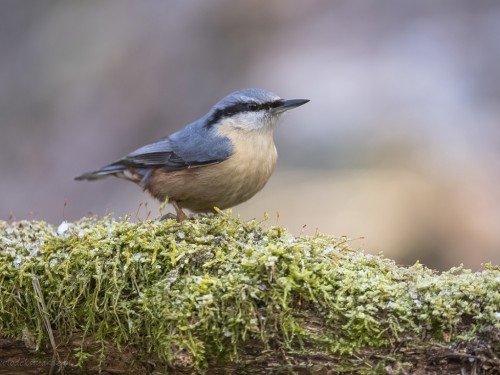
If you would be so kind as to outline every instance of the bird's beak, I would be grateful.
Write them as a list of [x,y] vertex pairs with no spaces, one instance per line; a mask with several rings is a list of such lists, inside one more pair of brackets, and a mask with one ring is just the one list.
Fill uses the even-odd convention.
[[283,104],[276,108],[277,110],[281,112],[289,110],[300,106],[310,101],[311,100],[305,99],[292,99],[290,100],[283,100]]

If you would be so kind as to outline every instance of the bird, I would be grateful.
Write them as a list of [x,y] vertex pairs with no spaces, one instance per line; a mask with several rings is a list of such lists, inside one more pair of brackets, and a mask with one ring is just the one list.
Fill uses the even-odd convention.
[[96,180],[109,176],[114,176],[128,180],[137,184],[159,201],[171,203],[176,211],[176,217],[179,222],[188,218],[183,209],[198,213],[205,213],[230,208],[246,201],[252,197],[264,187],[274,170],[277,160],[277,152],[273,138],[274,129],[285,112],[309,102],[308,98],[286,100],[267,90],[256,88],[245,88],[234,92],[226,96],[214,105],[207,114],[176,132],[155,142],[142,146],[119,160],[94,171],[79,175],[75,180]]

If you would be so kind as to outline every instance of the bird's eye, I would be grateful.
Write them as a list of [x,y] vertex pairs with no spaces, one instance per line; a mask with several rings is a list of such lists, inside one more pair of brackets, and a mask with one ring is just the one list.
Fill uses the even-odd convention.
[[248,108],[250,111],[254,111],[258,110],[258,105],[253,103],[249,104],[248,103]]

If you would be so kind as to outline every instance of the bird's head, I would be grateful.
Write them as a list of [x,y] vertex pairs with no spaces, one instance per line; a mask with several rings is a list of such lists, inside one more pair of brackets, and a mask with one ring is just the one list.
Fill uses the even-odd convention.
[[211,126],[224,123],[236,128],[249,131],[256,130],[270,130],[275,126],[283,113],[289,110],[298,107],[310,101],[306,99],[298,99],[286,100],[266,90],[255,88],[247,88],[231,93],[218,102],[207,115],[207,125]]

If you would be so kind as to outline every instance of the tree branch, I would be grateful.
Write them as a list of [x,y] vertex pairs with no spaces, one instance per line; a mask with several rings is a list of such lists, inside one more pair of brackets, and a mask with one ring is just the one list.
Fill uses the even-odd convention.
[[0,374],[93,373],[128,374],[167,373],[172,374],[221,373],[260,374],[296,372],[302,374],[368,373],[406,374],[437,372],[448,373],[471,372],[498,373],[500,369],[500,271],[498,266],[487,265],[479,273],[458,268],[439,274],[419,264],[404,268],[387,259],[352,250],[347,239],[327,236],[295,237],[282,228],[264,229],[258,222],[244,222],[222,214],[179,223],[172,220],[135,222],[127,220],[86,219],[53,227],[43,222],[27,221],[0,224]]

